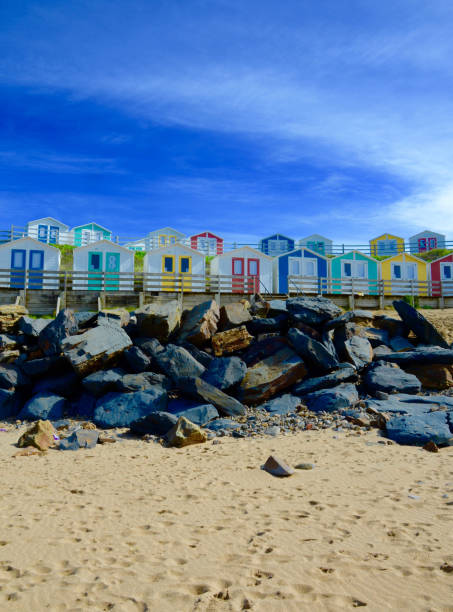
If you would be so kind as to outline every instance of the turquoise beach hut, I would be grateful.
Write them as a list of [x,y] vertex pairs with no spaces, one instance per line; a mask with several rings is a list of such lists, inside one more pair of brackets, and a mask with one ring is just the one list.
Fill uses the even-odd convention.
[[378,294],[379,284],[380,265],[378,261],[360,252],[354,250],[338,256],[331,260],[331,281],[332,293],[351,293],[353,286],[356,293],[374,294]]
[[98,224],[92,222],[86,224],[74,227],[72,231],[74,238],[74,245],[78,247],[84,246],[101,240],[112,240],[112,232],[106,228]]

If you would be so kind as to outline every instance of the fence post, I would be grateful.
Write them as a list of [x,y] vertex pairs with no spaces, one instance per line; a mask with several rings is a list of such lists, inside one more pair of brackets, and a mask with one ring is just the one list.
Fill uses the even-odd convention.
[[383,310],[385,306],[384,295],[384,282],[385,281],[382,280],[378,281],[379,304],[379,309]]
[[412,280],[410,281],[411,297],[411,303],[412,307],[415,307],[415,302],[414,285],[414,281]]
[[220,275],[217,275],[217,293],[216,300],[219,307],[220,307],[221,301],[221,287],[220,282],[221,284]]
[[349,306],[351,310],[353,310],[355,306],[354,286],[354,278],[351,278],[351,293],[349,297]]

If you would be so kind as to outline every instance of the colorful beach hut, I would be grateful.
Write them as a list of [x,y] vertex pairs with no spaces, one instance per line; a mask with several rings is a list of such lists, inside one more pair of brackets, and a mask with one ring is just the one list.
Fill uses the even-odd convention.
[[38,240],[39,242],[51,244],[68,244],[69,226],[54,218],[50,217],[46,217],[28,222],[26,228],[28,236]]
[[259,243],[259,250],[263,253],[272,257],[281,255],[282,254],[294,250],[295,246],[295,241],[288,237],[281,234],[275,234],[263,239]]
[[333,241],[321,235],[317,234],[313,234],[309,236],[300,240],[299,241],[298,246],[304,246],[308,248],[313,251],[322,255],[327,255],[332,254],[333,246]]
[[445,248],[445,244],[446,236],[438,233],[426,230],[409,238],[409,247],[410,253],[421,253],[429,251],[433,249],[441,248]]
[[191,248],[200,252],[208,256],[215,256],[223,253],[224,242],[222,238],[208,231],[206,231],[201,233],[190,236],[188,240]]
[[426,262],[419,258],[409,253],[399,253],[399,254],[384,260],[380,262],[381,266],[381,277],[384,282],[384,292],[387,294],[400,295],[427,295],[428,266]]
[[25,237],[0,245],[0,286],[18,289],[59,289],[59,280],[56,274],[48,276],[44,272],[59,272],[61,255],[59,249],[30,237]]
[[185,234],[174,229],[170,227],[165,227],[160,229],[152,231],[146,236],[145,241],[146,251],[151,251],[152,249],[161,248],[166,246],[173,245],[180,242],[185,239]]
[[333,258],[330,262],[331,275],[331,287],[333,293],[354,293],[377,294],[379,290],[378,282],[379,280],[380,266],[378,261],[358,251],[354,250]]
[[432,284],[432,295],[437,296],[444,295],[453,296],[453,252],[452,252],[430,263],[430,273]]
[[388,257],[405,251],[405,243],[403,238],[387,233],[370,240],[370,252],[372,256],[381,256]]
[[175,244],[152,250],[145,255],[144,262],[144,272],[155,276],[145,277],[145,290],[154,291],[179,291],[181,290],[194,292],[205,290],[205,256],[201,253],[182,244]]
[[273,280],[272,257],[265,254],[251,247],[245,246],[234,250],[226,252],[213,258],[210,263],[211,275],[219,275],[225,277],[221,279],[221,289],[226,292],[241,293],[245,293],[249,294],[259,292],[267,292],[272,293],[273,287]]
[[146,250],[146,240],[147,239],[143,238],[135,241],[130,241],[124,244],[124,247],[129,249],[133,251],[142,252]]
[[310,249],[302,247],[281,255],[273,259],[273,270],[274,290],[283,294],[299,291],[306,293],[313,293],[320,294],[327,291],[328,263],[328,259],[324,256]]
[[111,241],[112,237],[112,232],[106,228],[96,223],[91,222],[73,228],[72,231],[74,243],[75,247],[80,247],[103,240]]
[[129,249],[107,240],[101,240],[96,242],[74,249],[73,258],[73,269],[74,273],[73,288],[79,290],[113,291],[130,290],[134,289],[134,253]]

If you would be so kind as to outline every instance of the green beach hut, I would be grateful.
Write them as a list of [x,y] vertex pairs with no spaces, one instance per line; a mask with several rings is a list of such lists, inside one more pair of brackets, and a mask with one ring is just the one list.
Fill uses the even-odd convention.
[[378,286],[380,266],[378,261],[358,251],[354,250],[338,256],[331,260],[331,273],[332,293],[351,293],[353,287],[355,293],[374,294],[378,294]]

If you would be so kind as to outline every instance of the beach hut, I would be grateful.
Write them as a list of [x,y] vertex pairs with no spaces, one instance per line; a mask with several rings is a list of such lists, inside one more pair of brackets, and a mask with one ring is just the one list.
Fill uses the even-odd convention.
[[221,280],[221,287],[223,291],[237,293],[244,293],[267,292],[272,293],[273,287],[273,280],[272,257],[269,256],[251,247],[245,246],[216,256],[212,259],[210,266],[212,276],[217,275],[226,277]]
[[259,250],[263,253],[272,257],[281,255],[282,254],[294,250],[295,246],[295,241],[288,237],[281,234],[275,234],[263,239],[259,243]]
[[181,290],[181,287],[185,291],[205,291],[205,255],[180,243],[156,249],[146,253],[144,260],[144,273],[157,274],[160,276],[150,277],[145,277],[145,289],[151,290],[174,291]]
[[103,240],[111,241],[112,237],[112,232],[106,228],[98,224],[92,222],[86,224],[74,227],[72,231],[74,239],[74,245],[79,247]]
[[432,295],[437,296],[444,295],[453,296],[453,252],[452,252],[430,263],[430,273],[432,284]]
[[354,250],[333,258],[330,262],[332,293],[354,293],[377,294],[379,289],[378,285],[380,269],[380,265],[378,261],[358,251]]
[[421,253],[429,251],[433,249],[441,248],[445,248],[445,244],[446,236],[438,233],[426,230],[409,238],[409,247],[410,253]]
[[[74,272],[73,289],[84,290],[109,291],[130,290],[134,289],[134,253],[129,249],[107,240],[102,240],[74,249],[73,258],[73,268]],[[118,273],[128,273],[124,277]]]
[[333,241],[321,235],[317,234],[313,234],[309,236],[300,240],[299,241],[298,246],[304,246],[308,248],[313,251],[322,255],[327,255],[332,254],[333,246]]
[[327,289],[328,265],[328,259],[324,256],[307,248],[303,247],[281,255],[273,259],[273,281],[274,290],[283,294],[294,292],[296,289],[305,293],[313,293],[320,294]]
[[214,256],[223,253],[223,239],[216,235],[210,232],[206,231],[201,233],[190,236],[188,240],[191,248],[200,252],[208,256]]
[[[31,237],[25,237],[0,245],[0,286],[21,289],[25,288],[26,283],[28,289],[59,289],[59,279],[55,274],[53,278],[47,278],[45,272],[59,272],[61,254],[58,248],[43,243]],[[28,282],[25,280],[28,272]]]
[[182,233],[170,227],[165,227],[160,229],[152,231],[146,236],[145,241],[146,251],[171,245],[181,242],[185,238],[185,234]]
[[124,247],[129,249],[129,250],[141,252],[146,250],[146,238],[142,238],[135,241],[130,241],[124,244]]
[[425,283],[428,279],[428,266],[426,262],[412,254],[404,253],[399,254],[384,260],[380,262],[381,266],[381,277],[384,282],[384,290],[386,294],[401,295],[427,295],[427,285],[425,284],[420,286],[419,283]]
[[68,244],[69,226],[51,217],[46,217],[27,222],[26,230],[27,236],[37,239],[39,242],[51,244]]
[[394,235],[387,233],[370,240],[370,252],[372,256],[381,256],[388,257],[405,251],[405,246],[404,239]]

